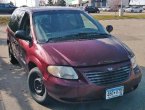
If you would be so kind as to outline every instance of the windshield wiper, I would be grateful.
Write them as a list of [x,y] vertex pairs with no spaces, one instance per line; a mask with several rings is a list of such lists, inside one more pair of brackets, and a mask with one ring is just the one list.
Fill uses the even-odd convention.
[[63,36],[59,37],[56,37],[50,38],[46,41],[48,42],[53,41],[61,41],[65,40],[69,40],[71,39]]
[[47,42],[54,41],[60,41],[67,40],[80,39],[92,39],[96,38],[94,39],[99,38],[106,38],[110,35],[105,33],[99,33],[93,32],[91,33],[77,33],[63,36],[59,37],[57,37],[49,38]]

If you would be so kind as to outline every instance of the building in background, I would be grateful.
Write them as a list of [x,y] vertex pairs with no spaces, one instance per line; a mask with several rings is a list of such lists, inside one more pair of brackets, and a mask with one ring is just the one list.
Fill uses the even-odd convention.
[[39,0],[26,0],[26,6],[33,7],[38,7],[39,5]]
[[68,5],[73,6],[71,5],[77,6],[81,6],[85,3],[88,3],[88,0],[64,0],[66,1],[66,5]]
[[[110,7],[114,5],[118,5],[117,6],[121,5],[121,0],[66,0],[66,3],[69,4],[75,5],[78,4],[88,3],[89,6],[95,6],[100,8],[101,7]],[[128,6],[130,1],[131,0],[122,0],[122,4],[125,6]]]
[[117,5],[115,6],[120,6],[121,5],[121,1],[123,6],[128,6],[130,1],[131,0],[95,0],[95,5],[98,7],[111,7]]
[[130,5],[136,5],[145,6],[145,0],[130,0]]
[[97,0],[93,1],[95,0],[91,1],[95,3],[94,4],[92,3],[94,5],[98,7],[106,7],[108,4],[108,0]]

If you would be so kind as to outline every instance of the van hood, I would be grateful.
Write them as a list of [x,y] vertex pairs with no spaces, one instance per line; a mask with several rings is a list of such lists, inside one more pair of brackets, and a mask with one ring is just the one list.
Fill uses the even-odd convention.
[[117,40],[112,37],[111,38],[107,38],[91,40],[86,40],[74,41],[76,40],[70,41],[60,42],[50,43],[44,44],[43,47],[48,54],[53,60],[55,65],[60,65],[79,66],[94,66],[98,65],[115,63],[125,61],[129,59],[129,57],[127,49]]

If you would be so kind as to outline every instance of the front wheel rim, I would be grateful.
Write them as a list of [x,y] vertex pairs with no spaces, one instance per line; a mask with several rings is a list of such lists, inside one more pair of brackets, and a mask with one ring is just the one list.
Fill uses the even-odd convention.
[[34,75],[30,78],[29,87],[31,91],[32,92],[34,97],[43,97],[45,95],[46,91],[45,86],[44,88],[43,82],[40,76],[39,76],[35,74],[36,75]]
[[35,90],[37,94],[41,94],[43,91],[44,90],[43,87],[42,83],[41,78],[36,78],[34,81],[34,90]]

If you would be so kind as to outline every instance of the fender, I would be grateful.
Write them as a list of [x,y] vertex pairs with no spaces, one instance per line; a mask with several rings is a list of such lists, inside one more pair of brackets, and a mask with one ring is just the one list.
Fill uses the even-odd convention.
[[[34,56],[28,56],[30,57],[26,60],[27,64],[27,65],[31,62],[35,64],[39,69],[42,73],[43,74],[47,72],[46,69],[43,69],[48,67],[45,67],[45,65],[41,63],[41,61],[37,58]],[[26,67],[28,68],[28,66]],[[28,69],[28,70],[29,70],[30,69]]]

